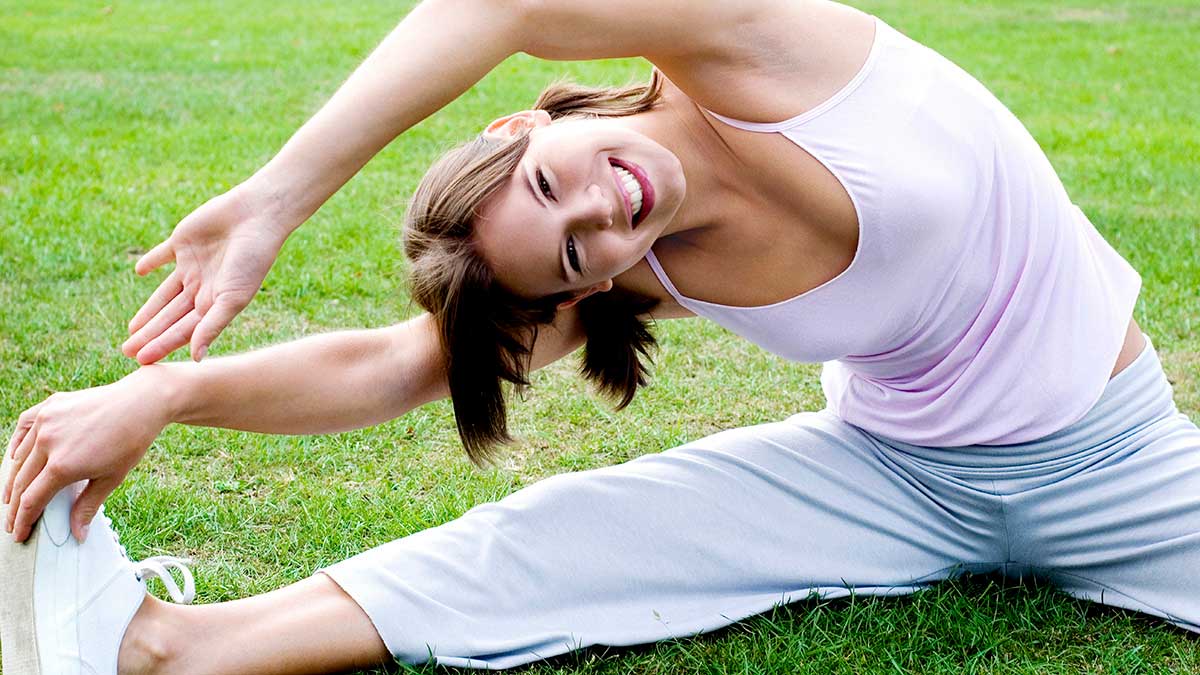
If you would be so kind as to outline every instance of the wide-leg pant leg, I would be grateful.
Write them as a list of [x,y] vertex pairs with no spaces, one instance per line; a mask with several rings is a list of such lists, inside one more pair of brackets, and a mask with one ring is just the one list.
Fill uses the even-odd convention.
[[506,668],[590,645],[628,645],[699,633],[810,595],[902,594],[963,571],[995,569],[1003,548],[998,498],[922,468],[829,413],[804,413],[782,422],[726,431],[660,454],[645,456],[617,466],[547,478],[498,502],[475,507],[459,519],[387,544],[323,570],[363,607],[396,659],[470,667]]
[[1169,384],[1152,350],[1115,380],[1093,412],[1072,430],[1075,444],[1094,446],[1085,466],[1067,477],[1004,497],[1013,539],[1012,559],[1075,596],[1163,617],[1189,630],[1200,631],[1200,429],[1176,409]]

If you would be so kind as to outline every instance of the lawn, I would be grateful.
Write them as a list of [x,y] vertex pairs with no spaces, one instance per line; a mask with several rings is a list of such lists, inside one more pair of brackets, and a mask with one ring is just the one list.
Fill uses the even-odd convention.
[[[137,278],[132,263],[193,208],[248,176],[270,157],[404,14],[406,3],[365,2],[149,1],[110,4],[59,0],[19,3],[0,1],[0,369],[0,429],[10,430],[18,413],[53,392],[104,384],[131,372],[135,364],[118,353],[126,322],[162,277]],[[366,548],[433,526],[552,474],[613,464],[730,427],[774,420],[823,405],[815,366],[785,363],[703,321],[661,324],[656,379],[625,412],[615,413],[574,375],[574,358],[538,373],[528,399],[515,406],[512,423],[522,440],[493,469],[477,470],[463,458],[448,403],[431,405],[377,428],[323,437],[266,436],[179,426],[168,428],[108,506],[132,555],[186,554],[196,559],[201,603],[226,600],[274,589]],[[864,0],[858,5],[950,57],[990,87],[1023,120],[1048,154],[1073,198],[1145,278],[1136,318],[1155,341],[1184,411],[1200,421],[1200,49],[1200,8],[1193,0],[1118,2]],[[1199,672],[1200,642],[1163,622],[1066,598],[1050,589],[986,578],[956,581],[911,598],[797,603],[705,637],[625,650],[592,649],[529,667],[530,673]],[[397,322],[416,313],[406,294],[398,228],[404,202],[431,159],[496,116],[529,106],[544,83],[565,72],[589,84],[646,78],[649,64],[637,60],[560,64],[519,56],[506,62],[469,93],[386,149],[290,240],[260,295],[211,349],[218,356],[319,332]]]

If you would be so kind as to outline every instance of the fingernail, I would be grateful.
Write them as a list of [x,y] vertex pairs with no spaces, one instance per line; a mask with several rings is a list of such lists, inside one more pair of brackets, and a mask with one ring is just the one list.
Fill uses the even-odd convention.
[[82,536],[80,542],[81,543],[85,542],[88,536],[88,532],[91,524],[81,526],[81,534]]
[[201,361],[206,356],[207,352],[207,347],[202,345],[197,351],[196,357],[196,361]]

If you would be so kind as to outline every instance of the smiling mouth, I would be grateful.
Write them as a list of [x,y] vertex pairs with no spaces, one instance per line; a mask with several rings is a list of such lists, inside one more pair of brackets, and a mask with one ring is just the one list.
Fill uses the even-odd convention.
[[625,202],[630,220],[631,228],[634,228],[643,221],[654,206],[654,189],[644,171],[635,164],[614,158],[610,158],[620,191]]

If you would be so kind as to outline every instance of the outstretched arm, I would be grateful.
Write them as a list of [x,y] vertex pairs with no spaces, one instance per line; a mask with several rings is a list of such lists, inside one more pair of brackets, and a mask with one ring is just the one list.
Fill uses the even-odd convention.
[[641,0],[426,0],[409,13],[327,102],[269,162],[244,183],[205,204],[181,221],[172,234],[138,261],[136,271],[143,275],[174,260],[176,267],[128,325],[131,336],[121,350],[146,365],[190,342],[193,359],[200,360],[213,340],[253,298],[287,238],[374,155],[398,135],[455,99],[510,55],[521,52],[554,59],[583,59],[638,55],[649,57],[677,82],[719,81],[712,66],[731,61],[739,22],[752,15],[756,0],[662,0],[652,3]]
[[728,58],[725,31],[734,27],[734,17],[746,14],[752,0],[733,3],[690,0],[428,0],[415,8],[350,77],[322,109],[291,138],[280,152],[256,176],[282,201],[293,206],[295,219],[306,219],[375,154],[403,132],[451,102],[507,58],[520,51],[544,58],[578,60],[642,55],[671,67],[676,63],[694,68],[700,59],[720,60]]
[[345,331],[317,335],[241,354],[213,359],[201,364],[182,362],[149,366],[134,374],[165,395],[162,413],[168,422],[282,434],[310,434],[333,433],[369,426],[392,419],[427,402],[445,397],[441,352],[428,314],[387,328]]
[[[431,315],[423,314],[413,319],[387,328],[336,332],[314,336],[238,355],[219,358],[200,364],[182,362],[156,365],[138,370],[152,386],[168,394],[164,411],[171,422],[280,434],[323,434],[361,428],[394,419],[426,403],[449,396],[444,369],[444,356]],[[584,336],[574,311],[562,311],[555,325],[539,331],[532,366],[535,370],[566,355],[582,344]]]
[[[17,469],[8,475],[3,497],[11,506],[6,526],[19,542],[25,539],[48,501],[63,488],[79,481],[89,481],[72,510],[72,529],[79,538],[103,502],[137,464],[163,428],[172,422],[286,434],[326,433],[364,427],[397,417],[423,404],[447,396],[443,354],[431,317],[426,314],[392,327],[325,334],[202,363],[172,363],[144,367],[113,384],[86,390],[56,394],[27,410],[19,418],[7,450]],[[575,310],[561,310],[554,326],[539,331],[531,365],[535,369],[563,357],[584,342]]]

